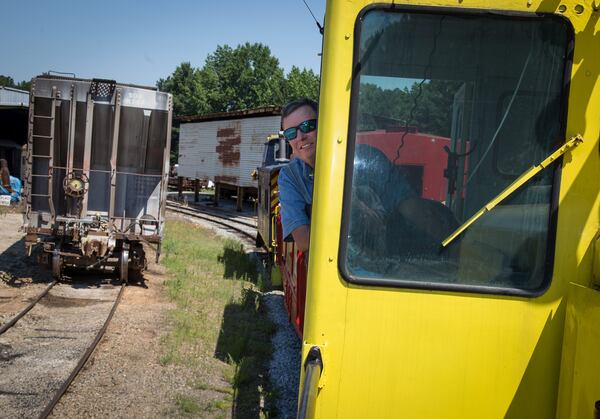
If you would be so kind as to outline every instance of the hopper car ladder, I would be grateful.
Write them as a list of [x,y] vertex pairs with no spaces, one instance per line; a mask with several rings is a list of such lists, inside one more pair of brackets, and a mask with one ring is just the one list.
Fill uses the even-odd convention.
[[[35,90],[33,89],[30,100],[30,117],[30,142],[29,140],[30,148],[28,151],[28,162],[30,169],[28,176],[28,182],[30,189],[27,199],[28,205],[31,206],[32,197],[44,197],[48,199],[48,204],[51,215],[52,224],[54,223],[56,216],[53,198],[54,145],[55,139],[55,130],[56,106],[60,95],[56,87],[52,87],[52,95],[50,115],[36,114],[35,101]],[[33,193],[33,177],[47,178],[48,184],[48,189],[47,194]],[[33,173],[33,163],[34,159],[46,159],[48,162],[48,174]],[[49,132],[46,134],[35,133],[35,120],[49,120]],[[48,154],[34,154],[35,148],[33,145],[43,141],[48,141]]]

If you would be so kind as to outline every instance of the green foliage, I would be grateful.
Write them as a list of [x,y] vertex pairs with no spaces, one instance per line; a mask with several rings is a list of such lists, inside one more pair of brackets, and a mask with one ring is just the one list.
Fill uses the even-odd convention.
[[213,98],[213,111],[228,111],[252,108],[280,103],[284,100],[283,91],[284,76],[283,71],[279,66],[279,60],[271,55],[270,49],[265,45],[258,43],[254,44],[246,43],[233,49],[227,45],[217,47],[216,51],[208,56],[203,71],[207,72],[207,79],[214,83],[212,87],[216,89]]
[[304,69],[300,70],[297,66],[293,66],[286,79],[284,91],[286,98],[285,102],[301,97],[307,97],[317,101],[319,93],[319,85],[320,81],[318,76],[310,69]]
[[191,115],[206,112],[210,110],[207,100],[206,90],[203,84],[203,77],[200,70],[193,68],[189,62],[184,62],[177,67],[171,76],[166,79],[161,79],[156,83],[159,90],[165,91],[173,94],[173,109],[175,115]]
[[176,399],[176,403],[179,410],[182,414],[187,415],[194,415],[199,414],[202,410],[198,403],[192,398],[187,396],[182,395],[178,395]]
[[15,83],[13,78],[9,76],[1,75],[0,76],[0,86],[2,86],[14,88],[22,90],[29,91],[30,90],[31,82],[29,81],[22,81],[18,83]]
[[401,127],[405,125],[417,127],[418,131],[441,136],[449,137],[451,124],[454,95],[460,86],[460,82],[440,80],[433,80],[420,83],[414,83],[410,89],[384,89],[374,84],[361,84],[359,100],[361,112],[359,123],[359,130],[371,130],[391,125]]
[[[293,99],[304,96],[318,100],[319,78],[312,70],[293,67],[286,77],[283,70],[279,65],[279,60],[271,54],[270,48],[260,43],[246,43],[233,48],[227,45],[218,46],[214,52],[208,55],[203,68],[193,68],[189,62],[181,63],[170,76],[157,82],[157,86],[160,90],[172,93],[174,98],[174,115],[176,116],[240,110],[272,105],[282,105]],[[177,145],[176,139],[173,146]]]
[[0,86],[11,87],[15,87],[15,84],[13,78],[8,76],[2,75],[0,75]]

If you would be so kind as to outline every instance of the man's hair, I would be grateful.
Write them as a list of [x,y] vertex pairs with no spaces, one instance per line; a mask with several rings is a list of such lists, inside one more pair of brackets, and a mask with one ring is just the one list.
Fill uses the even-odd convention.
[[318,104],[313,100],[309,98],[305,97],[304,98],[300,98],[292,101],[286,104],[283,108],[281,113],[281,117],[282,123],[284,118],[285,118],[298,109],[305,106],[309,107],[314,111],[317,116],[318,114]]

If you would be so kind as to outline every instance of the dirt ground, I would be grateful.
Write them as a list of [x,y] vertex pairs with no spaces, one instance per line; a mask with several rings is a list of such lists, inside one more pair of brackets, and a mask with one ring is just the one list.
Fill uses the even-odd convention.
[[[199,377],[184,365],[161,365],[161,340],[169,331],[168,312],[173,306],[166,296],[163,285],[166,280],[164,268],[154,263],[154,254],[148,254],[149,268],[144,275],[145,283],[128,287],[105,335],[86,365],[54,410],[51,416],[57,418],[85,417],[140,418],[182,416],[181,411],[177,409],[177,400],[189,393],[210,401],[214,390],[193,388]],[[0,215],[0,307],[0,324],[23,307],[46,286],[50,279],[48,272],[35,265],[24,255],[23,234],[19,229],[22,219],[20,214],[9,213]],[[212,377],[208,370],[202,381],[215,384],[209,387],[219,389],[221,377]],[[201,412],[200,417],[223,417],[223,411]]]
[[82,372],[78,376],[54,410],[51,417],[143,417],[172,416],[176,397],[186,385],[185,375],[175,367],[161,365],[159,361],[161,352],[161,337],[168,333],[167,324],[167,312],[172,306],[164,295],[162,286],[165,279],[162,268],[152,263],[145,275],[145,285],[128,287],[106,333]]
[[0,322],[3,323],[5,318],[21,310],[28,304],[30,299],[39,294],[47,285],[52,280],[50,272],[38,266],[25,256],[24,239],[24,233],[20,231],[22,224],[22,215],[14,210],[8,213],[0,213]]

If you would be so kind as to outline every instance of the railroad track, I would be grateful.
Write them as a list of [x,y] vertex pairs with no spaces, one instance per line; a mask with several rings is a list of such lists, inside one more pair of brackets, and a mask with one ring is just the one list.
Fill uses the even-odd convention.
[[1,417],[47,417],[85,364],[104,334],[123,295],[126,284],[117,287],[97,280],[90,283],[77,284],[76,288],[70,284],[53,282],[24,309],[10,320],[0,327],[0,403],[3,407]]
[[177,200],[172,197],[168,197],[167,200],[168,204],[175,205],[186,208],[195,209],[202,213],[213,215],[225,219],[235,219],[249,223],[253,223],[256,224],[256,216],[241,215],[244,213],[222,206],[216,206],[204,204],[194,203],[194,201],[181,201]]
[[233,215],[228,216],[226,215],[215,214],[214,211],[206,211],[202,209],[194,207],[188,207],[180,204],[176,204],[172,202],[167,202],[167,209],[173,212],[199,219],[233,230],[255,243],[256,235],[256,222],[247,217],[241,217]]

